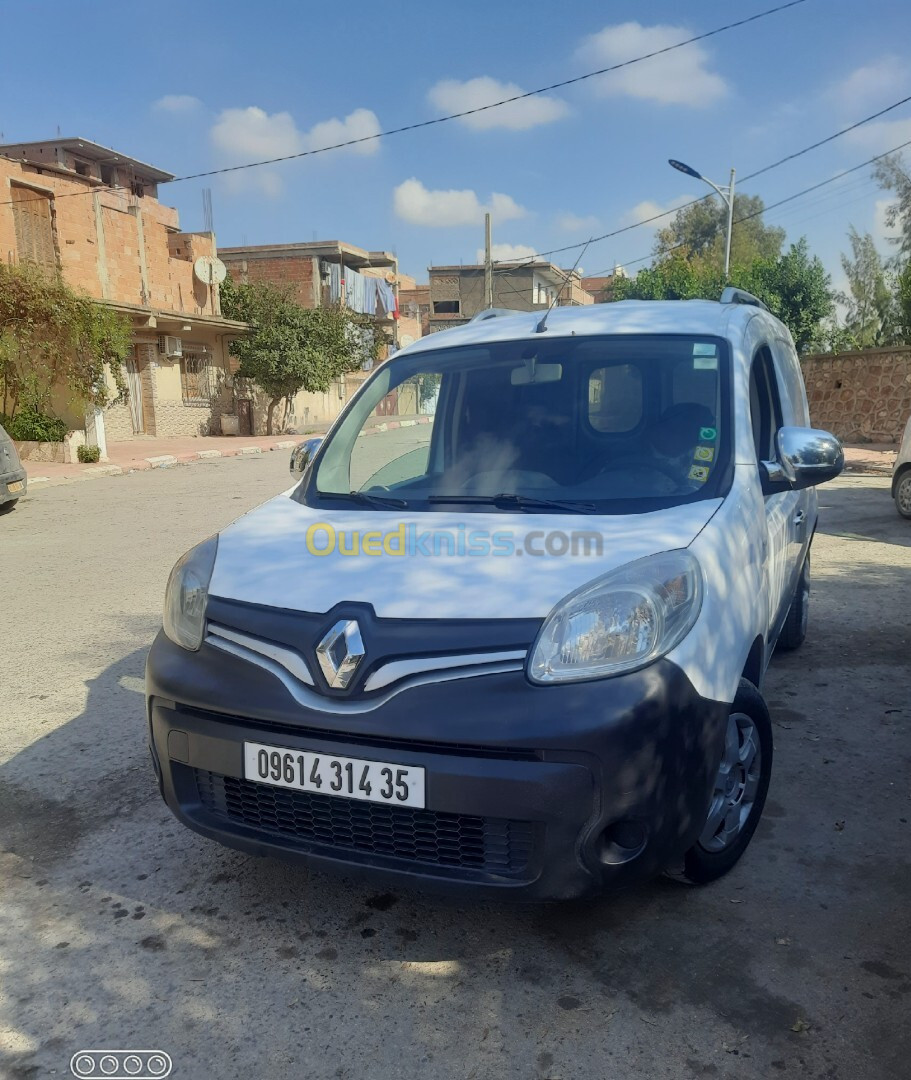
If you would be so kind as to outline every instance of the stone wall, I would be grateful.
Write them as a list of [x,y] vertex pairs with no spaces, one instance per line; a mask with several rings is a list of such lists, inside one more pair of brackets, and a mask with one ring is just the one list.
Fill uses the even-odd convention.
[[807,390],[811,420],[814,426],[830,431],[846,442],[898,442],[911,411],[911,346],[865,350],[835,355],[824,354],[804,357],[801,361]]

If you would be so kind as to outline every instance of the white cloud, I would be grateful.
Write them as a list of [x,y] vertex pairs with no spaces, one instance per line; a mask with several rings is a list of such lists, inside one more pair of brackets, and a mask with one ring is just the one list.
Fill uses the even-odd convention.
[[585,231],[595,232],[600,226],[600,222],[598,218],[593,215],[581,216],[569,212],[558,215],[557,222],[558,228],[569,233],[580,234]]
[[[696,43],[599,77],[595,82],[596,89],[602,96],[623,95],[653,101],[663,105],[677,104],[704,107],[726,96],[729,89],[724,79],[708,69],[710,54],[702,45]],[[579,59],[592,66],[605,67],[673,45],[692,36],[692,31],[685,28],[665,25],[644,26],[636,21],[606,27],[585,39],[577,52]]]
[[183,94],[173,94],[164,96],[154,102],[152,107],[154,111],[176,114],[194,112],[202,106],[202,102],[193,95]]
[[[559,98],[538,95],[461,118],[458,123],[475,130],[487,130],[498,128],[525,130],[560,119],[569,113],[568,105]],[[438,82],[428,92],[428,100],[439,109],[447,113],[454,113],[484,106],[522,94],[524,89],[513,83],[504,83],[486,75],[462,82],[450,79]]]
[[289,111],[270,114],[255,106],[244,108],[225,109],[219,116],[210,133],[211,140],[216,149],[236,163],[263,158],[273,158],[300,152],[303,148],[303,137]]
[[[497,262],[503,262],[516,261],[536,257],[536,249],[527,245],[503,243],[493,243],[491,247],[492,261]],[[477,251],[477,263],[483,263],[485,251],[480,247]]]
[[318,149],[354,139],[366,138],[371,140],[346,148],[350,152],[366,155],[375,154],[379,148],[379,140],[373,137],[379,134],[381,129],[378,118],[372,110],[360,108],[352,112],[342,120],[335,118],[316,124],[304,137],[306,149]]
[[[645,200],[637,204],[623,216],[623,225],[633,225],[643,223],[656,216],[670,213],[685,203],[692,201],[693,195],[680,195],[662,205],[652,200]],[[664,227],[669,222],[669,216],[644,227],[652,230]]]
[[[210,132],[211,142],[225,164],[232,165],[263,159],[279,158],[319,149],[352,139],[376,135],[380,129],[376,115],[369,109],[357,109],[343,119],[334,118],[316,124],[308,131],[301,131],[290,113],[286,111],[270,114],[255,105],[244,108],[231,108],[221,112]],[[230,187],[236,191],[253,188],[275,198],[282,190],[281,179],[276,172],[260,167],[231,175]],[[378,149],[379,141],[373,140],[345,149],[358,154],[372,154]]]
[[887,55],[868,65],[859,67],[831,88],[828,96],[834,98],[846,108],[879,103],[886,104],[894,97],[901,94],[911,86],[911,74],[906,61],[894,55]]
[[509,196],[501,193],[492,193],[488,203],[483,204],[474,190],[469,189],[431,190],[416,178],[411,178],[394,188],[394,210],[398,217],[413,224],[436,227],[475,225],[482,223],[486,212],[490,212],[495,221],[501,222],[525,216],[527,212]]
[[880,154],[899,146],[911,140],[911,118],[903,119],[874,121],[852,131],[845,136],[846,141],[854,145],[868,150],[873,154]]

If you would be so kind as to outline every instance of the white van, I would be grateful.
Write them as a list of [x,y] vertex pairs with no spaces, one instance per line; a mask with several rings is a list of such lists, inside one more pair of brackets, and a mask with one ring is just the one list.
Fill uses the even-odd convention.
[[909,416],[898,451],[893,471],[892,484],[892,493],[898,513],[904,518],[911,518],[911,418]]
[[151,751],[166,803],[188,827],[235,848],[457,891],[540,898],[573,897],[664,871],[691,882],[707,882],[728,871],[745,851],[761,814],[772,765],[772,729],[760,686],[774,648],[799,646],[807,630],[810,546],[818,518],[814,486],[839,474],[844,456],[835,437],[812,429],[791,334],[753,296],[727,289],[720,302],[629,302],[521,313],[487,312],[461,328],[423,338],[378,367],[323,440],[309,440],[291,455],[296,484],[180,559],[168,583],[164,624],[148,658],[147,685]]

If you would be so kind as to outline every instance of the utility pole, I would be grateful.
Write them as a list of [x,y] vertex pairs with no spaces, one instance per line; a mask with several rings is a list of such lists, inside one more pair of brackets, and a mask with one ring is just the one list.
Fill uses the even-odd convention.
[[730,169],[730,185],[726,188],[722,188],[696,170],[682,162],[674,159],[669,159],[669,164],[675,169],[704,182],[714,189],[727,207],[727,227],[725,244],[724,277],[726,283],[729,274],[731,246],[733,223],[735,176],[735,168]]
[[728,214],[725,252],[724,275],[725,281],[728,280],[730,264],[733,222],[734,199],[735,185],[735,169],[732,168],[730,174],[730,182],[727,190]]
[[491,252],[491,217],[490,213],[485,213],[485,272],[484,276],[485,286],[485,308],[489,309],[493,307],[493,270]]

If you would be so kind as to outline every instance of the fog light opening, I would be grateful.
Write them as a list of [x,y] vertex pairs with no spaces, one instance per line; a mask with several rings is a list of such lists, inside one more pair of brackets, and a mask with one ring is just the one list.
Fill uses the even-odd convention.
[[640,822],[628,819],[615,822],[606,827],[601,835],[598,852],[598,857],[603,864],[612,866],[625,864],[639,856],[647,845],[648,833],[646,826]]

